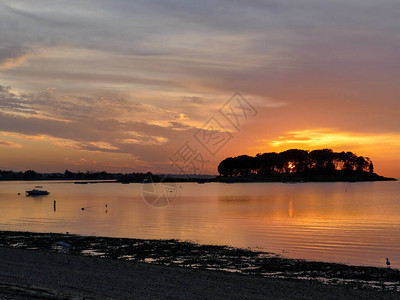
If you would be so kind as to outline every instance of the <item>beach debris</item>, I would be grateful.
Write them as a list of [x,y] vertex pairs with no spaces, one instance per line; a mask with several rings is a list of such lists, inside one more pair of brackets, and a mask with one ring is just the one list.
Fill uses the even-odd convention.
[[75,255],[93,256],[102,258],[151,263],[152,264],[210,270],[218,270],[277,279],[293,279],[313,281],[336,285],[346,285],[355,289],[365,289],[369,288],[394,292],[400,292],[400,270],[393,267],[382,268],[366,266],[352,266],[336,263],[309,261],[300,259],[286,258],[276,254],[248,249],[235,248],[227,246],[204,245],[174,240],[151,240],[90,236],[70,235],[51,233],[37,233],[0,231],[0,246],[28,249],[38,249],[44,251],[52,251]]
[[61,247],[61,251],[65,253],[68,252],[71,246],[71,245],[67,243],[62,241],[58,241],[53,244],[53,246],[60,247]]

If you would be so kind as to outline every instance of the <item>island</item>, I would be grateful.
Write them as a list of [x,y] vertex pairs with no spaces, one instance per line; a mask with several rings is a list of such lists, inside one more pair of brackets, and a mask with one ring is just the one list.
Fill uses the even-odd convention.
[[278,153],[274,152],[264,153],[260,153],[255,156],[242,155],[234,157],[229,157],[220,162],[218,169],[219,175],[216,180],[221,181],[233,182],[266,181],[299,182],[307,182],[358,181],[388,181],[397,179],[380,176],[374,172],[374,165],[370,158],[362,156],[358,156],[351,152],[335,152],[330,149],[323,149],[310,151],[298,149],[291,149]]

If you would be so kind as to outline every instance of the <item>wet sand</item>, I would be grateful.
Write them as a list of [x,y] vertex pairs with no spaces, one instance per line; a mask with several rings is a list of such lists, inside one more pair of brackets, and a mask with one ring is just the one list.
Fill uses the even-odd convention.
[[[170,240],[147,240],[89,237],[61,234],[45,234],[14,232],[0,232],[0,298],[22,299],[109,298],[120,299],[137,297],[158,298],[257,298],[284,299],[348,299],[353,298],[398,299],[400,295],[396,290],[399,285],[400,271],[380,268],[359,267],[298,260],[290,260],[271,254],[227,247],[200,245]],[[56,245],[58,240],[72,245],[68,248]]]
[[63,254],[20,249],[16,249],[0,247],[0,297],[12,299],[31,299],[40,298],[44,299],[87,298],[103,299],[107,298],[124,299],[141,297],[146,298],[252,298],[289,299],[368,299],[398,299],[398,295],[370,290],[355,290],[348,286],[339,286],[325,285],[311,281],[273,279],[235,274],[219,271],[196,270],[187,268],[172,267],[88,257],[82,257]]

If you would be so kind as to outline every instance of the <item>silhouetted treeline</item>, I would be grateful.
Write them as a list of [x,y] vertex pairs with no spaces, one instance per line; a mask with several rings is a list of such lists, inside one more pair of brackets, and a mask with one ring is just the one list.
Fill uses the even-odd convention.
[[375,172],[372,161],[368,157],[358,156],[351,152],[334,152],[330,149],[326,149],[309,151],[297,149],[292,149],[279,153],[272,152],[268,153],[258,154],[254,157],[246,155],[226,158],[218,165],[218,171],[221,176],[228,177],[246,177],[257,176],[268,177],[286,174],[295,175],[305,177],[324,175],[326,176],[337,175],[357,175]]
[[132,182],[141,182],[149,177],[150,173],[131,173],[127,174],[119,173],[109,173],[104,171],[100,172],[89,171],[83,172],[80,171],[76,172],[72,172],[67,170],[63,173],[40,173],[30,170],[23,172],[19,172],[0,170],[0,180],[114,180]]

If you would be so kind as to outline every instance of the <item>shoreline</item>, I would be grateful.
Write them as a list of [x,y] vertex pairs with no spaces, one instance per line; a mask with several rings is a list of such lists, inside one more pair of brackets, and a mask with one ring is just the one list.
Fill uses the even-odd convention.
[[245,177],[235,176],[237,177],[229,177],[205,175],[189,175],[185,177],[178,177],[174,175],[166,174],[154,174],[149,181],[147,177],[139,180],[130,177],[126,175],[121,178],[110,178],[106,179],[96,178],[68,178],[56,177],[24,179],[22,178],[0,178],[0,182],[21,181],[33,182],[36,181],[56,181],[71,182],[75,184],[98,183],[148,183],[152,182],[156,183],[161,182],[171,182],[182,183],[187,182],[210,183],[266,183],[271,182],[294,183],[300,183],[337,182],[364,182],[397,181],[399,180],[396,178],[382,176],[374,173],[362,173],[364,174],[342,175],[322,175],[304,176],[293,174],[282,174],[266,177],[256,175]]
[[275,279],[244,275],[220,271],[199,270],[181,267],[167,266],[79,256],[50,252],[0,247],[0,299],[130,299],[135,298],[170,299],[308,299],[398,299],[399,294],[388,291],[378,291],[370,289],[355,289],[351,286],[337,285],[326,285],[312,281],[284,279]]
[[129,264],[141,264],[162,266],[168,268],[188,269],[192,272],[203,271],[218,271],[224,273],[230,273],[251,278],[255,277],[267,280],[290,280],[350,288],[356,290],[365,290],[377,292],[393,293],[399,296],[400,288],[400,269],[359,266],[284,258],[279,255],[266,252],[222,246],[202,245],[174,240],[149,240],[126,238],[118,238],[87,236],[57,233],[41,233],[10,231],[0,231],[0,247],[10,249],[20,250],[52,254],[65,254],[69,257],[79,257],[83,259],[90,257],[106,261],[122,261]]
[[206,179],[196,178],[184,179],[166,178],[162,180],[155,180],[146,182],[123,180],[98,180],[87,179],[78,181],[69,179],[35,179],[31,180],[21,179],[0,179],[0,183],[3,182],[56,182],[79,184],[116,183],[121,183],[125,184],[136,183],[144,184],[153,182],[154,183],[159,183],[163,182],[168,183],[330,183],[345,182],[349,183],[368,182],[376,182],[399,181],[397,178],[385,177],[380,178],[352,178],[348,177],[342,178],[301,178],[303,177],[295,178],[285,178],[283,181],[281,177],[277,178],[243,178],[239,177],[235,178],[228,178]]

